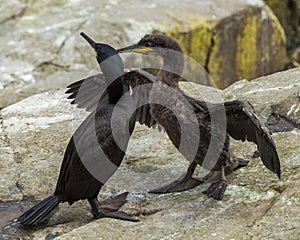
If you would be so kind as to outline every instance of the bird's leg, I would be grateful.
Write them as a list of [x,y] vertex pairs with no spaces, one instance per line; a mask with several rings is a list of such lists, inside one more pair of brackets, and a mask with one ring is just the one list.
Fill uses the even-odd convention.
[[89,202],[91,206],[94,217],[99,218],[97,219],[104,218],[112,218],[122,220],[135,222],[139,221],[139,219],[133,218],[132,215],[125,213],[127,212],[119,211],[106,211],[102,210],[99,206],[99,203],[96,197],[92,199],[88,199]]
[[220,177],[220,179],[211,184],[211,185],[207,190],[203,192],[205,194],[209,196],[207,197],[211,197],[217,200],[222,200],[227,187],[226,179],[225,174],[225,167],[223,166],[221,166]]
[[194,161],[192,161],[188,168],[187,173],[183,175],[179,178],[170,184],[163,187],[157,188],[149,191],[149,193],[154,193],[158,194],[163,193],[168,193],[184,191],[195,187],[203,183],[203,181],[199,179],[192,178],[192,176],[194,172],[197,165],[198,164]]
[[120,208],[127,202],[126,197],[127,199],[128,192],[123,192],[125,193],[119,194],[109,199],[103,200],[99,202],[99,205],[100,209],[106,212],[111,212],[119,210],[119,208]]

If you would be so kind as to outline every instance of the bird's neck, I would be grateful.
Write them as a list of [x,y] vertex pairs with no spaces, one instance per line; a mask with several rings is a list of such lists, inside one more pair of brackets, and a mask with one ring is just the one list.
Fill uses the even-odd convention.
[[162,82],[170,86],[171,87],[178,87],[178,82],[180,78],[180,75],[176,74],[176,73],[161,69],[158,73],[157,77],[156,78],[156,82]]
[[119,61],[118,55],[115,55],[111,57],[102,62],[98,61],[100,67],[105,77],[109,102],[113,104],[117,103],[124,93],[124,68],[123,63]]
[[124,87],[123,80],[123,76],[121,76],[119,77],[113,81],[109,81],[106,83],[110,85],[107,86],[107,90],[109,102],[110,103],[114,104],[117,103],[124,93]]
[[184,57],[183,52],[178,43],[176,42],[172,48],[172,46],[168,49],[166,53],[164,52],[162,56],[163,58],[163,65],[157,76],[156,81],[161,81],[172,87],[178,87],[178,82],[180,78],[184,68]]

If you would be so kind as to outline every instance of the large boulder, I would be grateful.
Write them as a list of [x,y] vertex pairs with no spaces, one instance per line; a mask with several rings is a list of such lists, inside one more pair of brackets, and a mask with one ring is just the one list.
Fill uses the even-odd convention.
[[287,50],[291,50],[299,46],[300,44],[300,1],[298,0],[264,0],[266,3],[272,10],[278,18],[285,31],[287,39]]
[[[172,36],[180,42],[186,54],[198,61],[214,78],[216,86],[223,88],[236,81],[243,78],[251,79],[277,71],[284,67],[286,58],[285,41],[285,35],[277,19],[265,5],[262,0],[254,1],[234,0],[225,2],[220,0],[214,1],[205,0],[197,1],[188,0],[175,2],[156,0],[150,3],[138,0],[122,1],[74,1],[69,0],[49,2],[45,0],[24,2],[20,0],[2,2],[0,8],[1,12],[0,23],[1,28],[0,35],[1,64],[0,91],[0,109],[35,93],[42,92],[63,87],[68,83],[86,75],[97,68],[93,53],[87,44],[79,35],[79,31],[85,31],[95,39],[119,47],[136,42],[146,33],[159,32]],[[133,56],[128,58],[128,62],[134,62],[137,58]]]
[[[209,186],[206,184],[182,193],[159,195],[148,194],[146,190],[171,182],[182,174],[186,170],[188,163],[169,141],[166,135],[155,130],[149,130],[142,126],[137,126],[131,139],[126,156],[119,169],[101,190],[99,198],[103,199],[122,191],[130,191],[128,201],[123,208],[142,220],[137,224],[109,219],[94,220],[87,201],[80,201],[70,207],[66,204],[62,204],[57,212],[51,218],[45,227],[31,230],[10,228],[0,235],[3,239],[46,239],[50,239],[57,235],[59,239],[138,239],[186,238],[191,239],[293,239],[300,234],[299,218],[300,214],[300,199],[299,190],[300,168],[299,159],[300,150],[299,109],[300,105],[299,98],[300,87],[299,82],[300,68],[289,70],[249,82],[244,80],[222,91],[217,91],[227,99],[245,99],[250,100],[261,119],[266,122],[273,113],[284,117],[294,124],[294,128],[284,132],[274,132],[273,136],[281,160],[282,170],[282,179],[278,180],[275,175],[264,167],[258,157],[254,159],[255,145],[245,142],[232,141],[233,150],[238,156],[251,160],[249,166],[239,170],[229,176],[229,186],[222,201],[210,200],[201,192]],[[69,104],[63,89],[39,94],[32,96],[1,110],[0,141],[0,178],[1,224],[19,214],[33,204],[32,200],[40,200],[53,193],[57,179],[63,154],[68,141],[74,130],[85,117],[87,113]],[[186,92],[197,98],[216,90],[191,83],[182,82],[181,86]]]
[[280,22],[284,29],[287,39],[287,54],[289,59],[288,68],[296,67],[300,67],[300,0],[264,0],[278,18]]

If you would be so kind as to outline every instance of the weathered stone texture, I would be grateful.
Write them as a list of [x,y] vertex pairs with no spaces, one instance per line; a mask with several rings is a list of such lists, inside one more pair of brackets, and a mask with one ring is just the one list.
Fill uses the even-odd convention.
[[[278,180],[275,175],[265,168],[259,158],[253,159],[252,155],[256,149],[254,145],[246,142],[232,141],[232,147],[237,156],[251,160],[249,166],[239,170],[229,176],[229,185],[222,202],[209,199],[201,192],[209,186],[206,184],[182,193],[159,195],[148,194],[146,190],[163,185],[174,180],[184,172],[188,164],[172,145],[165,134],[137,126],[130,142],[126,157],[117,172],[101,190],[99,198],[104,199],[118,192],[127,191],[131,193],[123,209],[142,219],[138,224],[108,219],[94,220],[89,211],[89,206],[86,201],[78,202],[71,207],[63,203],[44,228],[29,230],[11,229],[6,233],[9,239],[44,239],[48,234],[59,235],[58,239],[202,239],[297,239],[300,233],[300,197],[299,193],[300,165],[300,130],[296,128],[288,132],[273,133],[273,137],[277,147],[282,166],[282,179]],[[67,142],[74,130],[87,114],[77,109],[66,100],[62,90],[35,95],[24,100],[1,111],[0,146],[0,201],[18,201],[22,199],[41,199],[53,193],[63,155]],[[250,100],[261,119],[265,121],[275,112],[298,124],[300,102],[299,97],[300,87],[298,79],[300,68],[267,76],[250,82],[243,80],[222,91],[217,91],[227,99],[245,99]],[[200,99],[203,92],[209,93],[216,90],[191,83],[182,83],[181,86],[186,92]],[[280,107],[275,111],[274,106]],[[16,207],[22,204],[16,203]],[[11,218],[11,214],[5,214]]]
[[[136,42],[146,33],[161,32],[172,36],[179,40],[187,54],[200,63],[212,76],[217,86],[223,88],[236,81],[243,78],[250,79],[280,70],[286,65],[285,35],[278,21],[261,0],[253,1],[236,0],[226,1],[220,0],[210,1],[206,0],[196,1],[189,0],[177,1],[156,0],[149,2],[144,2],[139,0],[121,1],[113,1],[109,0],[101,1],[66,0],[48,1],[21,1],[16,0],[3,2],[0,7],[3,13],[0,18],[0,49],[1,53],[0,62],[0,109],[33,94],[63,87],[68,83],[89,74],[92,69],[98,70],[92,51],[79,35],[80,31],[85,31],[97,41],[109,43],[115,47],[119,47]],[[135,63],[138,56],[127,57],[127,62]]]

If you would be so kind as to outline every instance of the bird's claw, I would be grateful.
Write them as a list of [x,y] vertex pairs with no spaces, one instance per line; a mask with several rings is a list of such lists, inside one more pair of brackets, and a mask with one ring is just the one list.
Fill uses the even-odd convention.
[[209,197],[211,197],[217,200],[222,200],[224,196],[225,190],[226,192],[227,185],[226,181],[222,180],[219,180],[219,181],[212,183],[210,187],[205,191],[203,193],[207,195]]

